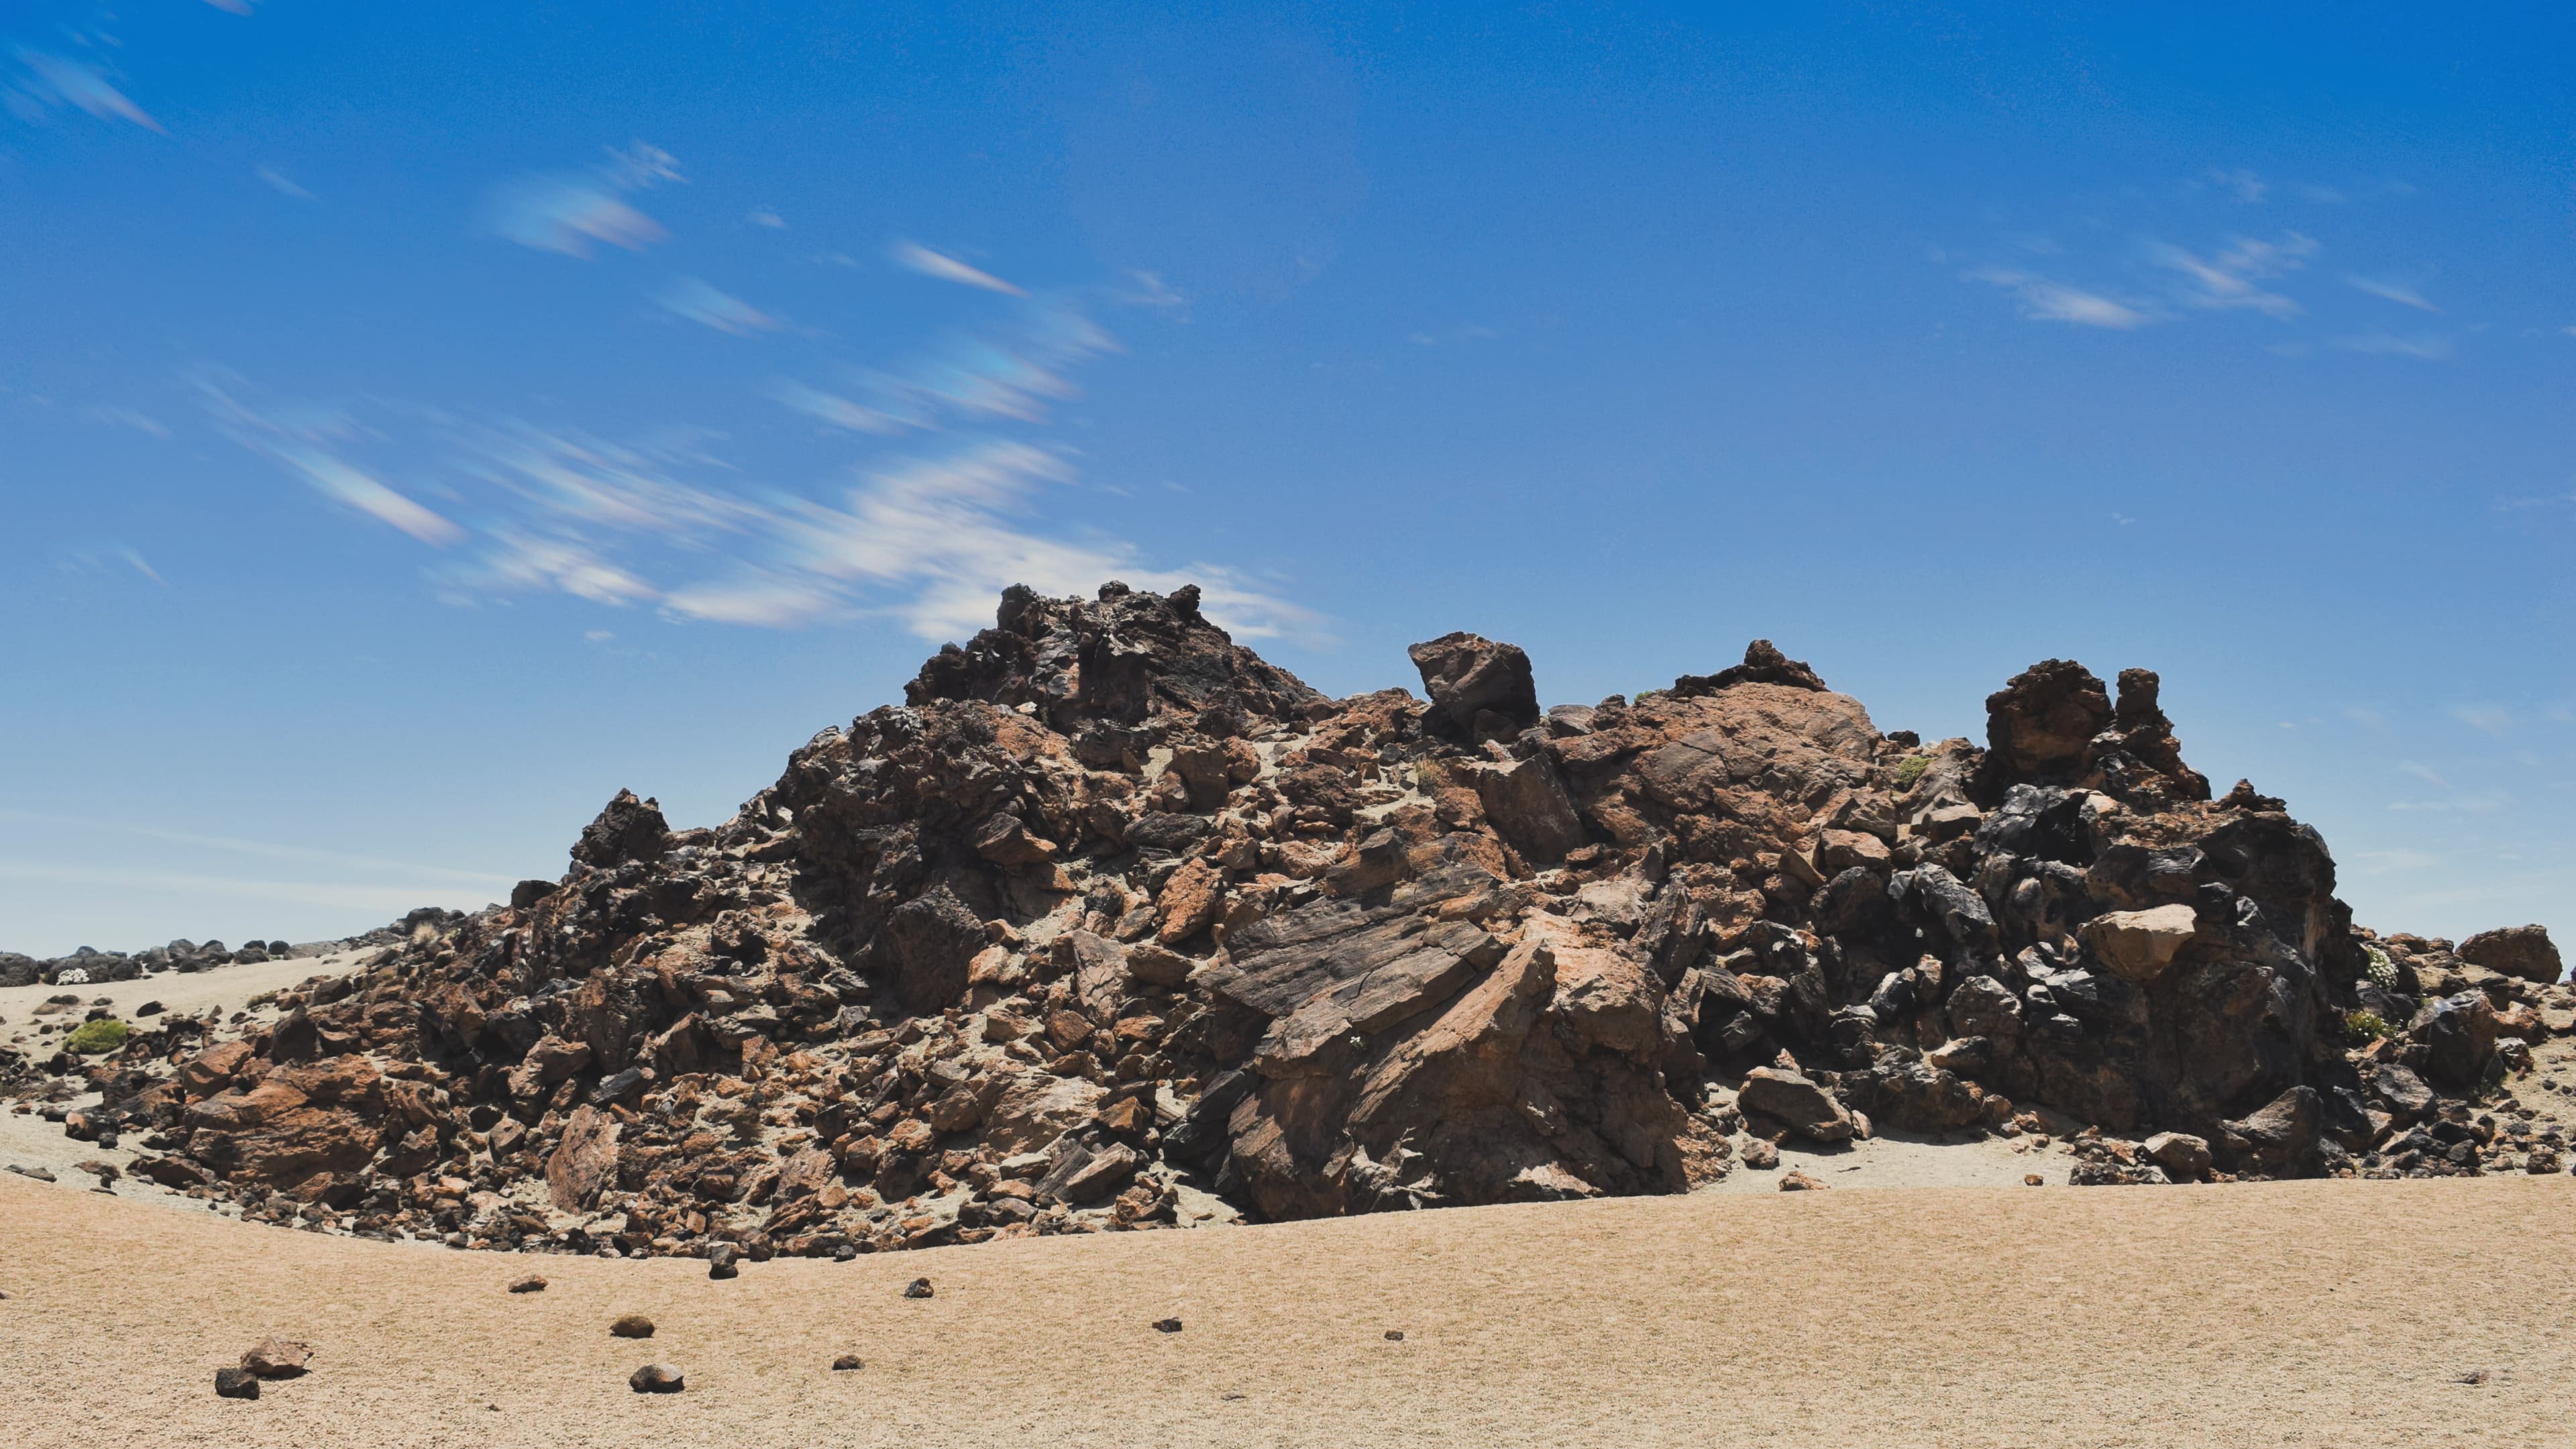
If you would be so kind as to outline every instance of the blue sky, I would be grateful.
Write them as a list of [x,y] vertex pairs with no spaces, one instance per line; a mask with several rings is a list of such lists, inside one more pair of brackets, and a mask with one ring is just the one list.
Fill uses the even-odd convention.
[[1402,645],[1462,626],[1525,645],[1549,700],[1591,700],[1720,666],[1766,635],[1899,729],[1981,735],[1983,695],[2040,657],[2159,669],[2189,757],[2222,785],[2246,775],[2325,831],[2365,922],[2444,934],[2536,919],[2576,937],[2576,654],[2570,647],[2576,357],[2567,25],[2533,10],[2432,18],[2395,7],[2084,14],[2051,7],[1101,6],[339,5],[310,0],[19,1],[0,27],[0,949],[340,934],[427,902],[471,906],[559,868],[576,829],[618,787],[656,794],[682,823],[720,820],[813,731],[890,700],[936,642],[972,632],[1001,585],[1204,584],[1217,617],[1327,691],[1414,684]]

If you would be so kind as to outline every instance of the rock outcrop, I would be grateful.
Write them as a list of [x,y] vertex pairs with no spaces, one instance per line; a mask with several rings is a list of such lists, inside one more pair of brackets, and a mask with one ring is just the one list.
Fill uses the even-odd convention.
[[[2544,1023],[2531,942],[2463,947],[2355,931],[2323,840],[2244,784],[2221,800],[2183,760],[2152,675],[2043,662],[1988,699],[1988,745],[1882,734],[1862,705],[1762,640],[1737,665],[1638,699],[1542,710],[1522,651],[1462,632],[1413,648],[1429,704],[1400,689],[1330,701],[1229,639],[1185,588],[1165,598],[1108,585],[1095,601],[1006,592],[994,627],[925,663],[905,700],[818,735],[726,823],[674,831],[652,802],[623,791],[581,835],[563,880],[525,884],[506,907],[430,923],[239,1040],[179,1017],[92,1068],[110,1122],[156,1133],[143,1175],[277,1217],[468,1244],[703,1255],[837,1254],[1052,1232],[1685,1190],[1800,1138],[2021,1129],[2038,1106],[2092,1125],[2078,1182],[2379,1170],[2373,1150],[2441,1127]],[[2420,1150],[2404,1170],[2454,1170],[2447,1143]]]

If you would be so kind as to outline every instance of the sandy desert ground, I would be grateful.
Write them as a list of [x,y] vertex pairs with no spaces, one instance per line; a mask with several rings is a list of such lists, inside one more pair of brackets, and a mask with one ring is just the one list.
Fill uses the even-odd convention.
[[[2576,1441],[2576,1288],[2563,1268],[2576,1186],[2569,1178],[2168,1188],[1837,1190],[1462,1210],[1249,1228],[1033,1240],[857,1259],[748,1264],[738,1281],[709,1282],[700,1263],[470,1254],[261,1228],[0,1175],[0,1367],[13,1443],[292,1445],[1732,1445],[2561,1445]],[[315,1372],[249,1403],[215,1398],[212,1371],[271,1332],[312,1342]],[[683,1369],[685,1394],[639,1397],[624,1379],[648,1359]],[[611,1338],[608,1321],[635,1310],[661,1325],[649,1344]],[[552,1280],[543,1294],[508,1295],[506,1280],[533,1267]],[[917,1273],[937,1284],[929,1301],[899,1294]],[[842,1352],[866,1359],[854,1373],[827,1367]]]

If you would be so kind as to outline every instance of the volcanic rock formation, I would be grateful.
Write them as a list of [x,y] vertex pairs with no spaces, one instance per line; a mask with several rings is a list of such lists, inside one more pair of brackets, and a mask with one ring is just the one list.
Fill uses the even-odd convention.
[[[1462,632],[1413,648],[1430,703],[1397,688],[1333,701],[1229,640],[1186,588],[1164,597],[1109,584],[1094,602],[1007,591],[995,626],[929,660],[900,705],[819,734],[728,822],[674,832],[653,803],[623,792],[580,837],[570,871],[478,916],[432,922],[250,1039],[201,1044],[206,1022],[172,1021],[97,1068],[113,1118],[157,1133],[156,1181],[372,1232],[580,1250],[842,1253],[1070,1229],[1684,1190],[1728,1172],[1736,1140],[1999,1129],[2042,1104],[2108,1133],[2079,1181],[2338,1171],[2385,1144],[2413,1170],[2454,1170],[2443,1105],[2492,1084],[2541,1023],[2539,984],[2466,966],[2438,943],[2355,931],[2322,839],[2243,783],[2221,800],[2184,762],[2148,671],[2104,683],[2071,661],[2040,663],[1988,698],[1988,748],[1881,733],[1862,706],[1762,640],[1735,666],[1637,699],[1540,711],[1523,652]],[[2494,957],[2529,975],[2543,947],[2517,936]],[[2364,1019],[2402,1034],[2354,1051]]]

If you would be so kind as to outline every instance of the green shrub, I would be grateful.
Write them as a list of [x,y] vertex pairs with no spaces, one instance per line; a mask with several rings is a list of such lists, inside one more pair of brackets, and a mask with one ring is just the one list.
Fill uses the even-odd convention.
[[1894,787],[1899,794],[1909,791],[1927,770],[1931,762],[1930,757],[1925,755],[1914,755],[1906,758],[1897,766],[1894,777]]
[[130,1030],[127,1024],[114,1018],[102,1018],[85,1022],[70,1033],[64,1040],[64,1049],[79,1054],[100,1054],[114,1051],[124,1043]]
[[2373,983],[2384,989],[2393,989],[2397,983],[2397,971],[2393,961],[2380,947],[2364,947],[2368,958],[2366,974]]
[[2376,1014],[2366,1010],[2356,1010],[2346,1013],[2343,1024],[2347,1038],[2358,1042],[2382,1039],[2392,1036],[2392,1028]]

